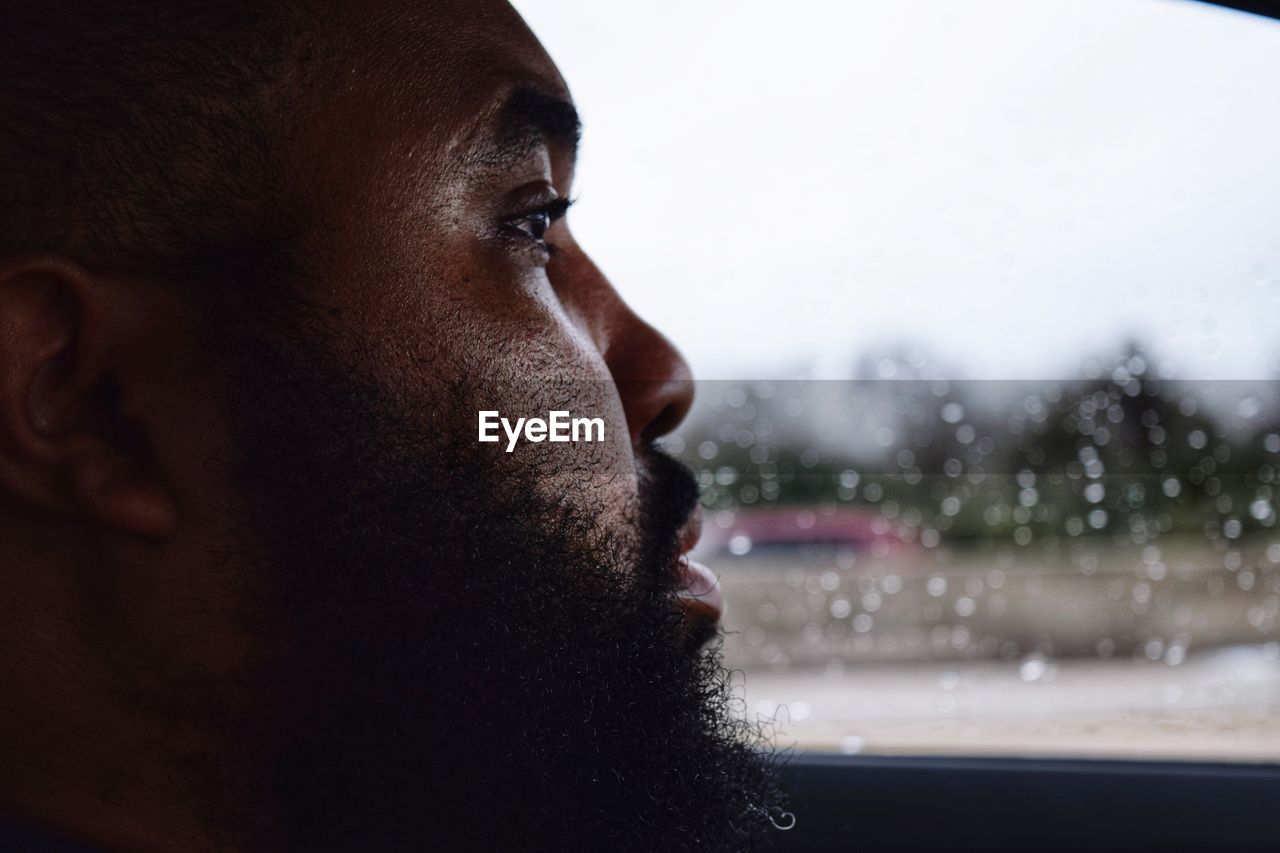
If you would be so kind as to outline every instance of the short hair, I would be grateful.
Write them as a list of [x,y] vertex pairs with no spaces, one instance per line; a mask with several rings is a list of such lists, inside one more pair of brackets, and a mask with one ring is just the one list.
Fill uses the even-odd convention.
[[291,4],[266,0],[144,0],[118,4],[87,0],[0,0],[0,251],[25,250],[56,252],[93,268],[177,274],[205,280],[254,278],[287,261],[301,213],[280,158],[281,142],[288,136],[316,28],[313,14]]

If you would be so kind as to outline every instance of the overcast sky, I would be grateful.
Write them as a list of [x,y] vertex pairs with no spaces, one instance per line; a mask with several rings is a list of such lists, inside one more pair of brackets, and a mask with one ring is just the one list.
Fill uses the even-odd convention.
[[677,342],[702,377],[849,375],[858,356],[908,342],[928,350],[947,376],[1045,378],[1077,375],[1084,360],[1133,335],[1147,342],[1166,370],[1187,379],[1280,377],[1280,24],[1181,0],[650,0],[517,0],[517,6],[556,59],[572,88],[586,126],[572,221],[576,234],[632,304]]

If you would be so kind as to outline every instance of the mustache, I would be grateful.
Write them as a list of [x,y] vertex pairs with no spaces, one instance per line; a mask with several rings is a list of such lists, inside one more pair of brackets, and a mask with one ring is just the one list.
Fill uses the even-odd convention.
[[669,566],[678,555],[678,535],[698,506],[701,490],[692,469],[655,443],[650,443],[636,455],[640,473],[639,492],[641,511],[642,532],[649,545],[650,557],[658,566]]

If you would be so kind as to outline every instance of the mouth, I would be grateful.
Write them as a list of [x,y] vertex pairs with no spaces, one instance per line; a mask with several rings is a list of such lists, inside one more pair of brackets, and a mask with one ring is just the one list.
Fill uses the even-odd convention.
[[695,623],[708,623],[712,626],[719,622],[725,610],[725,602],[718,578],[708,567],[690,559],[688,555],[696,545],[700,537],[702,528],[702,512],[699,506],[694,511],[679,532],[679,554],[677,558],[678,584],[676,595],[689,620]]

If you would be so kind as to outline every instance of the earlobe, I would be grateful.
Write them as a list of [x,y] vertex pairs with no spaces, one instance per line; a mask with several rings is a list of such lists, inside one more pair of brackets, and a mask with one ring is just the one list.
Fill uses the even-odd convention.
[[141,380],[124,372],[126,365],[138,363],[119,350],[131,339],[129,301],[118,294],[128,284],[96,275],[61,259],[29,258],[0,263],[0,489],[36,513],[70,515],[133,535],[163,539],[177,526],[177,508],[151,460],[145,427],[131,416],[127,406],[128,388]]
[[131,462],[118,456],[86,456],[72,467],[72,497],[80,513],[113,528],[151,539],[165,539],[176,530],[178,523],[176,506],[171,496],[152,478],[145,473],[133,470]]

